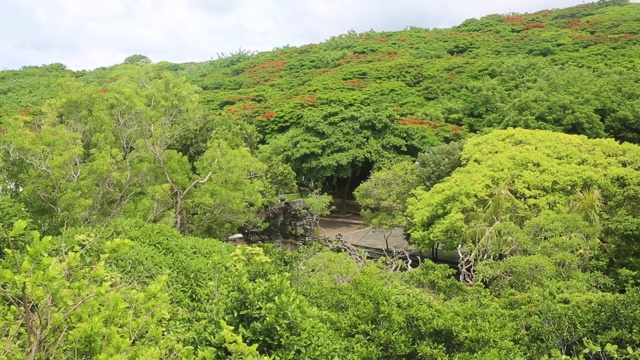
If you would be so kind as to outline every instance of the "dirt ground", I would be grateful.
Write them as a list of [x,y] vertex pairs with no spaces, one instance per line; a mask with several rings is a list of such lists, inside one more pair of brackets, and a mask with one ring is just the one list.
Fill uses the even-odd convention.
[[[358,245],[383,249],[386,248],[388,241],[388,246],[398,249],[407,248],[408,244],[404,237],[403,228],[396,228],[389,232],[377,232],[373,229],[365,226],[355,220],[347,219],[330,219],[320,219],[321,234],[330,239],[334,239],[337,234],[341,234],[345,240],[353,244]],[[384,240],[387,236],[387,241]]]
[[320,233],[325,237],[333,240],[338,233],[344,235],[352,233],[365,228],[360,222],[360,224],[353,222],[344,222],[339,220],[325,219],[320,219]]

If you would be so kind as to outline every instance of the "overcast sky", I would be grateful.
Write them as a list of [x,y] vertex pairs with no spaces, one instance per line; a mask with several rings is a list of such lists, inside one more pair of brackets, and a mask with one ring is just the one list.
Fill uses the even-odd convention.
[[466,19],[495,13],[530,12],[546,9],[567,7],[585,2],[580,0],[308,0],[0,0],[0,69],[17,69],[25,65],[38,65],[60,62],[75,70],[88,69],[120,63],[131,54],[143,54],[155,62],[164,60],[174,62],[204,61],[217,57],[217,53],[228,53],[241,49],[263,51],[286,45],[300,45],[320,42],[353,29],[358,32],[373,30],[380,31],[401,30],[409,26],[440,28],[456,25]]

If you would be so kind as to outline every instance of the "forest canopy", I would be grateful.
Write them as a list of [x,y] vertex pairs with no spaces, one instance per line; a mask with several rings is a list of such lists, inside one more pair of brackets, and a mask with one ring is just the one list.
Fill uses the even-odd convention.
[[[602,0],[564,9],[469,19],[450,29],[409,28],[394,32],[351,32],[314,44],[257,53],[244,50],[201,63],[155,63],[143,54],[130,55],[120,64],[88,71],[72,71],[59,63],[0,72],[0,359],[104,358],[161,359],[640,359],[640,287],[640,4],[619,0]],[[228,237],[274,230],[268,214],[299,193],[307,196],[312,223],[328,211],[329,200],[357,200],[366,224],[381,232],[402,226],[416,252],[446,251],[459,257],[457,268],[424,260],[414,269],[389,258],[368,261],[361,253],[333,252],[320,242],[288,252],[272,243],[229,244]]]

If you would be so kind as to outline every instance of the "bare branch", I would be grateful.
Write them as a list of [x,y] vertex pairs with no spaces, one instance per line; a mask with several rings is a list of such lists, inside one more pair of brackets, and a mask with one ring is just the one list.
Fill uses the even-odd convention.
[[144,324],[146,323],[150,316],[158,310],[159,306],[157,306],[150,310],[147,314],[146,314],[137,328],[135,332],[132,336],[130,341],[130,345],[134,345],[133,344],[137,338],[139,333],[141,330]]
[[19,309],[23,306],[17,302],[19,302],[21,301],[17,298],[13,296],[5,289],[1,286],[0,285],[0,290],[5,296],[12,304],[12,305],[18,309]]
[[333,242],[328,246],[332,249],[337,250],[339,249],[347,252],[348,256],[356,262],[359,266],[363,267],[366,262],[366,254],[359,250],[354,246],[346,241],[341,234],[338,234]]
[[209,172],[204,179],[193,181],[182,193],[182,197],[186,196],[189,191],[195,187],[202,184],[206,183],[210,178],[212,174],[212,172]]
[[473,253],[469,254],[463,253],[462,248],[462,244],[457,247],[459,258],[458,268],[460,272],[460,281],[464,284],[468,286],[472,286],[475,282],[475,262],[474,258]]

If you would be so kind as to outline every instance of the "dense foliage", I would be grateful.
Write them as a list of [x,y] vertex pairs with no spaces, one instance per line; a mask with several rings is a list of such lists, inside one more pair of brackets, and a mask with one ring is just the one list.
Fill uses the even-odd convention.
[[[562,246],[569,246],[568,250],[581,256],[583,262],[592,262],[590,250],[606,249],[606,256],[613,264],[607,265],[607,272],[624,267],[624,272],[640,270],[636,258],[640,226],[640,207],[640,147],[629,144],[620,144],[610,139],[597,139],[540,131],[514,129],[494,132],[487,135],[467,140],[462,155],[462,165],[448,177],[429,190],[418,189],[409,204],[408,214],[413,220],[411,234],[414,241],[424,247],[437,243],[444,243],[454,248],[461,244],[470,247],[477,258],[494,258],[501,254],[538,254],[542,251],[555,251]],[[563,245],[555,244],[549,249],[549,242],[560,241]]]
[[[203,63],[169,64],[137,54],[112,67],[74,73],[60,63],[0,73],[0,359],[99,358],[163,359],[640,359],[640,97],[640,5],[621,0],[601,0],[595,3],[531,14],[494,15],[469,20],[451,29],[409,28],[400,32],[345,34],[319,44],[283,48],[258,54],[242,51]],[[265,216],[281,195],[297,189],[314,191],[309,203],[315,215],[326,214],[328,198],[320,190],[345,198],[355,195],[367,223],[381,230],[404,226],[413,245],[427,252],[435,246],[459,254],[459,269],[428,262],[406,272],[388,271],[389,260],[354,262],[347,253],[334,253],[316,244],[291,253],[270,245],[236,246],[220,241],[239,231],[258,231],[266,227]]]

